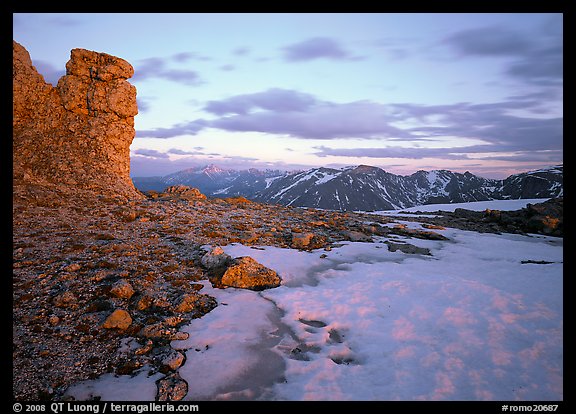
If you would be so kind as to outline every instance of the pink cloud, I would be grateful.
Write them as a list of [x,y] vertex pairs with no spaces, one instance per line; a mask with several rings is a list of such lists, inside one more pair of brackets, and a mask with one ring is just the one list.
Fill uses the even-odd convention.
[[477,323],[476,319],[473,317],[471,313],[461,308],[449,307],[444,311],[444,317],[455,325],[460,327]]
[[394,356],[397,358],[401,359],[408,358],[414,356],[416,347],[412,346],[407,346],[395,352]]
[[436,381],[436,387],[431,398],[434,400],[446,399],[447,397],[455,392],[455,388],[453,382],[448,374],[443,372],[438,372],[435,377]]
[[394,322],[394,327],[392,333],[393,338],[399,341],[413,340],[418,338],[415,332],[415,328],[414,324],[405,318],[401,317]]

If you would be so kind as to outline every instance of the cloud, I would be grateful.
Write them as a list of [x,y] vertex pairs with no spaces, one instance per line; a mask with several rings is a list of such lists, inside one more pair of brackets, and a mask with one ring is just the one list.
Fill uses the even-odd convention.
[[562,85],[563,81],[563,48],[560,42],[560,45],[537,49],[516,60],[510,64],[506,71],[507,75],[527,83],[545,86]]
[[319,157],[335,156],[357,158],[357,157],[380,158],[396,158],[413,159],[434,158],[456,160],[470,159],[465,152],[476,147],[446,148],[395,147],[375,148],[329,148],[325,146],[316,146],[315,149],[319,151],[313,154]]
[[180,124],[167,128],[158,128],[150,130],[136,130],[136,138],[158,138],[165,139],[183,135],[195,135],[201,130],[209,124],[205,121],[200,119],[193,121],[189,122]]
[[411,139],[418,140],[419,138],[407,131],[393,126],[386,106],[368,101],[361,101],[343,104],[317,101],[300,111],[278,110],[259,111],[248,113],[242,113],[217,119],[210,122],[210,126],[229,131],[253,131],[274,134],[288,135],[294,137],[305,139],[326,139],[349,138],[376,139],[374,138]]
[[192,70],[180,69],[170,69],[166,68],[166,60],[162,58],[152,57],[153,58],[142,59],[134,65],[135,72],[132,81],[137,82],[147,79],[157,78],[184,84],[196,86],[204,83],[201,79],[198,73]]
[[504,27],[495,26],[458,31],[445,38],[444,42],[455,49],[460,55],[493,56],[514,56],[521,55],[530,50],[532,46],[532,42],[524,36],[517,32]]
[[219,69],[223,71],[232,71],[236,69],[235,65],[231,64],[226,64],[219,67]]
[[139,113],[144,113],[149,111],[151,105],[148,99],[142,97],[138,97],[137,95],[137,105]]
[[244,56],[250,54],[251,50],[249,47],[238,47],[232,51],[233,54],[237,56]]
[[[532,99],[523,100],[518,99],[488,104],[479,104],[461,103],[449,105],[436,105],[392,104],[396,111],[396,116],[400,118],[421,120],[422,126],[410,128],[408,132],[421,134],[428,137],[443,136],[478,139],[490,144],[499,146],[502,151],[529,150],[558,150],[563,148],[563,117],[546,118],[510,115],[509,110],[522,110],[527,111],[539,107],[539,103]],[[427,125],[426,120],[428,116],[436,116],[436,122],[442,125]]]
[[261,109],[279,112],[302,111],[308,108],[316,102],[316,99],[311,95],[291,90],[276,88],[272,88],[265,91],[257,93],[238,95],[219,101],[209,101],[203,110],[218,115],[234,114],[245,115],[255,109]]
[[196,151],[187,151],[175,148],[172,148],[167,151],[168,154],[183,155],[205,155],[206,153],[202,151],[198,150],[198,148],[203,148],[201,147],[196,147]]
[[289,62],[298,62],[307,61],[324,58],[335,60],[356,60],[360,58],[354,56],[341,46],[339,42],[334,39],[326,37],[315,37],[283,47],[284,55],[284,59]]
[[[477,159],[495,159],[525,161],[561,161],[563,148],[563,117],[542,117],[542,97],[559,98],[557,94],[540,91],[513,96],[500,102],[479,104],[465,102],[441,105],[426,105],[406,103],[385,104],[369,101],[342,103],[322,101],[311,95],[291,90],[275,88],[252,94],[237,95],[218,101],[209,101],[204,110],[216,117],[212,119],[200,119],[168,128],[137,132],[138,137],[168,138],[181,135],[195,135],[205,128],[213,128],[227,131],[256,132],[273,135],[282,135],[302,139],[331,140],[337,139],[376,140],[379,144],[371,148],[330,148],[326,146],[316,146],[314,154],[319,157],[332,156],[415,159],[432,158],[456,160]],[[458,147],[457,140],[463,143]]]
[[563,82],[563,25],[561,15],[553,15],[534,33],[524,33],[500,26],[492,26],[456,32],[445,38],[442,42],[451,48],[461,57],[499,57],[512,59],[506,65],[504,73],[511,78],[529,84],[544,86],[560,86]]
[[209,61],[213,60],[211,57],[203,55],[193,52],[181,52],[175,54],[171,56],[171,59],[177,62],[182,63],[186,62],[190,60],[203,61]]
[[134,154],[146,157],[153,158],[168,158],[169,156],[168,154],[152,149],[138,149],[134,151]]

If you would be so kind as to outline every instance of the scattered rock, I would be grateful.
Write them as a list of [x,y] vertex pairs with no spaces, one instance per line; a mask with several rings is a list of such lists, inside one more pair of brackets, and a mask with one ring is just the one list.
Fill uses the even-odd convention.
[[245,256],[234,259],[231,266],[227,268],[220,282],[225,286],[248,289],[257,291],[280,286],[281,279],[276,272],[262,265],[249,256]]

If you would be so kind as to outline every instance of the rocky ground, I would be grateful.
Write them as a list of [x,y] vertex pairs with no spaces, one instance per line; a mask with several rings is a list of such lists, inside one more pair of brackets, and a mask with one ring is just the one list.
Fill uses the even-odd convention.
[[[165,375],[158,382],[158,400],[178,400],[186,394],[187,385],[176,372],[186,356],[170,347],[170,341],[188,335],[178,330],[180,326],[211,311],[217,304],[213,298],[201,292],[200,280],[209,279],[216,286],[238,286],[257,290],[272,287],[281,281],[274,272],[249,259],[231,260],[204,246],[220,246],[236,242],[254,246],[267,245],[304,249],[331,248],[345,240],[370,242],[373,235],[389,235],[434,239],[443,239],[434,226],[451,226],[479,231],[505,231],[501,213],[487,212],[457,217],[446,216],[425,220],[421,230],[409,229],[392,217],[284,207],[253,203],[243,198],[208,199],[196,190],[177,186],[164,193],[149,193],[143,199],[131,199],[121,196],[101,196],[56,186],[15,185],[13,195],[13,395],[17,400],[60,399],[69,384],[106,373],[129,374],[146,364]],[[411,245],[401,240],[387,245],[389,249],[409,250]],[[259,285],[253,281],[264,276],[268,282]]]

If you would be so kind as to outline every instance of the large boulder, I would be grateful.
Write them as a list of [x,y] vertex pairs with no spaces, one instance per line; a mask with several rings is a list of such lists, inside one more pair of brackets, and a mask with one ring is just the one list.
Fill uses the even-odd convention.
[[264,266],[249,256],[235,258],[231,264],[225,271],[221,279],[221,284],[225,286],[254,290],[258,291],[270,288],[278,287],[281,283],[281,279],[275,271]]
[[59,80],[56,88],[46,82],[33,65],[29,54],[24,47],[13,41],[13,179],[15,185],[38,184],[44,186],[55,185],[92,191],[102,194],[122,195],[131,198],[143,197],[134,187],[129,175],[130,167],[130,146],[135,135],[134,117],[138,112],[136,101],[136,88],[126,81],[135,73],[132,66],[124,60],[107,54],[81,49],[73,49],[66,67],[66,75]]

